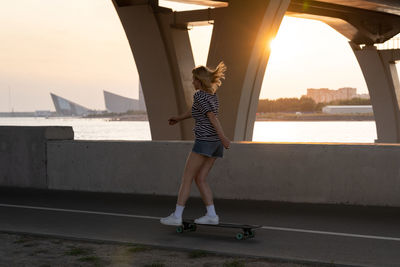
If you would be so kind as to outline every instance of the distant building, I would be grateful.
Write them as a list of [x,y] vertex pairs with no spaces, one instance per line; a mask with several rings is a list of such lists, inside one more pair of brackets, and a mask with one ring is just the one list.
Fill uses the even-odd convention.
[[107,111],[115,113],[124,113],[130,110],[132,111],[138,108],[138,100],[136,100],[118,95],[107,91],[104,91],[105,106],[106,106]]
[[332,114],[366,114],[373,113],[372,105],[361,105],[353,106],[347,105],[343,105],[341,106],[325,106],[322,110],[323,113]]
[[363,99],[370,99],[370,95],[368,94],[357,94],[357,97]]
[[117,113],[124,113],[128,111],[146,111],[146,108],[143,95],[142,89],[140,83],[139,86],[139,100],[129,98],[122,96],[106,91],[104,91],[104,96],[106,109],[110,112]]
[[148,110],[146,108],[145,101],[142,88],[140,81],[139,83],[139,111],[144,111]]
[[357,88],[346,87],[345,88],[341,88],[337,90],[331,90],[326,88],[318,89],[307,89],[307,93],[306,97],[312,98],[316,103],[325,103],[337,100],[348,100],[357,97]]
[[49,110],[36,110],[35,112],[35,116],[38,117],[48,117],[53,115],[53,113]]
[[95,111],[82,106],[66,99],[51,93],[51,97],[53,101],[57,114],[61,116],[83,116],[96,113]]

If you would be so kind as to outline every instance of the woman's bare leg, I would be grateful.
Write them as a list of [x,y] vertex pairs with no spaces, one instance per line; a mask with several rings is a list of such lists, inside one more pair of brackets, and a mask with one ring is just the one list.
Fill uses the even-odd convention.
[[190,195],[191,185],[193,181],[193,180],[199,172],[204,163],[207,159],[207,157],[193,152],[191,152],[188,157],[182,178],[178,196],[177,204],[181,206],[185,206],[185,204]]
[[213,197],[212,192],[206,180],[207,177],[209,172],[214,164],[216,158],[207,158],[204,162],[199,171],[195,179],[196,184],[199,190],[204,203],[206,206],[213,205]]

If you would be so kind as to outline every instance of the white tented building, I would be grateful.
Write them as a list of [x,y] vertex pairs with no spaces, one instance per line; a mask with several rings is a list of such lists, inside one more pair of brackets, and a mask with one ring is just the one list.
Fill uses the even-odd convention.
[[139,99],[134,99],[122,96],[106,91],[104,91],[104,96],[106,109],[110,112],[119,113],[124,113],[130,111],[146,111],[146,109],[142,88],[140,82],[139,84]]
[[96,112],[95,111],[75,103],[71,101],[51,93],[51,97],[57,113],[60,116],[85,116],[91,114],[95,114]]
[[325,106],[322,110],[323,113],[332,114],[366,114],[373,113],[372,105],[356,105],[352,106],[348,105],[341,105],[337,106],[329,105],[330,106]]

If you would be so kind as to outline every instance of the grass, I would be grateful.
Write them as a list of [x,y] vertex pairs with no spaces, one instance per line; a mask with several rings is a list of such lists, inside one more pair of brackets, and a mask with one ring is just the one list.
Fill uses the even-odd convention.
[[27,244],[22,245],[25,247],[33,247],[38,245],[39,244],[31,243],[29,243]]
[[83,262],[93,263],[95,267],[96,266],[100,266],[102,265],[101,263],[101,259],[99,257],[95,256],[85,256],[87,257],[82,257],[78,259],[78,261]]
[[34,251],[34,253],[46,253],[50,252],[46,249],[42,249]]
[[26,236],[22,236],[17,240],[13,242],[16,244],[22,244],[33,240],[33,238]]
[[156,262],[154,263],[153,263],[149,265],[145,265],[145,267],[164,267],[165,265],[165,264],[160,262]]
[[47,254],[49,251],[45,249],[39,249],[41,250],[37,250],[33,252],[30,254],[28,255],[32,256],[36,256],[38,254]]
[[79,261],[84,262],[99,262],[100,260],[100,258],[96,256],[85,256],[87,257],[82,257],[78,259]]
[[87,255],[91,253],[92,251],[90,249],[84,248],[75,247],[71,247],[70,250],[65,253],[67,255],[74,256]]
[[52,240],[51,243],[54,244],[58,245],[63,243],[63,241],[61,240]]
[[134,246],[128,248],[128,252],[136,253],[138,252],[142,252],[150,250],[150,248],[146,246],[138,245]]
[[209,256],[207,255],[211,254],[205,251],[197,250],[193,251],[191,251],[188,256],[190,257],[188,258],[199,258]]
[[223,264],[223,267],[243,267],[245,266],[244,262],[236,260],[232,260],[234,261],[228,261]]

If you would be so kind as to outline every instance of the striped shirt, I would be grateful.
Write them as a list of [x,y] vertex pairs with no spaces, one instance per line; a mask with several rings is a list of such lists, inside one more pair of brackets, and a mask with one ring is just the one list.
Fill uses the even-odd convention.
[[194,95],[194,99],[192,109],[192,116],[195,120],[195,124],[194,131],[196,140],[209,141],[219,141],[220,139],[214,127],[205,113],[212,111],[217,117],[218,115],[219,103],[218,98],[216,94],[212,95],[202,90],[198,90]]

